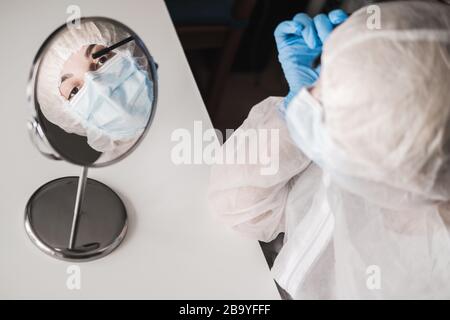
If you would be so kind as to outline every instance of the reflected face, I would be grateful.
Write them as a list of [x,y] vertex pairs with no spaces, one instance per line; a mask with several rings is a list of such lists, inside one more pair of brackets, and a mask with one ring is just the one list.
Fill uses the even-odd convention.
[[105,48],[104,46],[95,44],[84,46],[81,49],[70,56],[68,60],[64,63],[61,75],[59,91],[66,100],[70,100],[80,91],[84,84],[84,77],[86,72],[98,70],[100,68],[111,58],[116,54],[112,51],[96,59],[92,59],[92,54]]
[[[32,114],[33,126],[30,131],[34,139],[42,139],[42,133],[46,138],[42,146],[48,147],[48,151],[58,157],[79,165],[90,167],[103,166],[119,160],[131,153],[146,133],[156,109],[157,83],[156,64],[139,36],[119,22],[106,18],[81,18],[79,28],[71,28],[66,24],[61,26],[48,37],[40,48],[33,64],[29,87],[35,92],[28,92],[30,101],[33,101],[35,110]],[[40,147],[42,143],[35,143]]]

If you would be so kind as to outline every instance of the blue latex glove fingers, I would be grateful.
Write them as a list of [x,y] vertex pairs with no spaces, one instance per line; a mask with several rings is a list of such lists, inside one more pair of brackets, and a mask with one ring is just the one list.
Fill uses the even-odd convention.
[[317,31],[318,36],[322,44],[325,43],[326,40],[333,30],[334,27],[330,20],[328,16],[324,14],[319,14],[313,19],[315,27]]
[[280,62],[290,90],[288,95],[284,98],[285,106],[303,87],[312,85],[317,80],[318,76],[317,72],[311,67],[314,60],[320,53],[322,49],[322,45],[313,20],[307,15],[302,13],[295,16],[293,20],[282,22],[276,29],[274,33],[278,49],[278,58]]
[[328,15],[322,14],[317,15],[314,19],[314,23],[319,37],[322,43],[323,44],[336,26],[344,22],[349,16],[342,10],[338,9],[338,10],[331,11]]
[[303,27],[301,31],[301,34],[307,46],[311,49],[316,49],[321,47],[321,42],[317,33],[317,31],[315,27],[313,19],[310,18],[307,14],[303,13],[298,13],[292,20],[298,23]]
[[278,49],[278,58],[280,62],[290,90],[284,101],[287,106],[291,100],[302,88],[312,85],[319,78],[320,67],[313,69],[313,62],[322,50],[323,43],[335,27],[347,19],[347,14],[341,10],[334,10],[327,15],[323,14],[319,15],[313,19],[303,13],[297,14],[292,21],[286,21],[281,23],[276,29],[274,33]]
[[348,19],[348,14],[344,11],[340,9],[339,9],[331,11],[328,15],[328,17],[331,23],[335,26],[336,26],[342,23],[346,20]]
[[303,29],[301,25],[295,22],[296,21],[285,21],[279,24],[276,28],[274,32],[274,34],[278,50],[282,49],[288,45],[290,45],[292,41],[296,38],[295,37],[300,35],[302,29]]
[[[320,14],[314,18],[314,23],[320,39],[323,45],[336,26],[344,22],[348,17],[347,13],[340,9],[332,11],[327,15]],[[320,75],[320,65],[314,70]]]

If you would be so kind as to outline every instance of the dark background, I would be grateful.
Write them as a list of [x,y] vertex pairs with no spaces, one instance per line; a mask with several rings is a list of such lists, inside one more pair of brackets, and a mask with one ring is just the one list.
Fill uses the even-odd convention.
[[214,126],[221,130],[237,128],[247,116],[252,106],[269,96],[285,96],[289,90],[283,75],[277,57],[273,31],[280,22],[291,19],[299,12],[305,12],[313,16],[321,12],[328,12],[334,9],[341,8],[350,13],[362,6],[381,1],[358,0],[226,0],[166,0],[166,3],[199,88]]

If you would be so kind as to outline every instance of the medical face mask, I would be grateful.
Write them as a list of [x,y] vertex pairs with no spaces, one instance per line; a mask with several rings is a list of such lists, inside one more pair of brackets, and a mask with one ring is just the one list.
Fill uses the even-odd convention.
[[325,116],[324,107],[311,94],[307,88],[303,88],[293,99],[285,112],[286,123],[292,139],[304,154],[323,169],[342,172],[351,172],[355,169],[354,164],[344,151],[335,144],[330,137],[325,124]]
[[307,88],[303,88],[294,98],[288,106],[285,115],[286,121],[291,137],[297,146],[313,161],[320,165],[322,161],[323,150],[327,141],[327,137],[325,136],[323,107],[310,93]]
[[357,173],[361,176],[365,176],[367,172],[365,167],[361,167],[350,158],[344,150],[332,140],[326,126],[326,116],[324,108],[311,94],[307,88],[304,88],[296,95],[288,106],[285,115],[286,122],[291,137],[296,145],[302,150],[304,154],[322,168],[332,172],[338,172],[348,174],[353,174]]
[[80,91],[66,106],[76,115],[80,118],[83,125],[87,130],[97,130],[114,140],[132,139],[141,134],[145,128],[150,116],[153,98],[153,89],[152,82],[148,77],[147,73],[139,68],[130,54],[118,52],[98,70],[86,73],[83,87]]

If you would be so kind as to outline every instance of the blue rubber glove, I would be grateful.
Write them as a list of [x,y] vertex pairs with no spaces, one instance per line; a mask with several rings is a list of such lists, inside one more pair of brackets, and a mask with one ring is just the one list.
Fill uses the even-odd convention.
[[278,58],[280,62],[290,90],[288,95],[284,100],[286,107],[293,97],[304,87],[313,85],[319,76],[320,68],[313,69],[312,65],[315,59],[321,54],[323,45],[327,38],[335,27],[345,21],[349,17],[343,10],[334,10],[327,15],[323,14],[319,14],[313,19],[303,13],[297,14],[293,20],[283,22],[278,25],[274,33],[278,51]]

